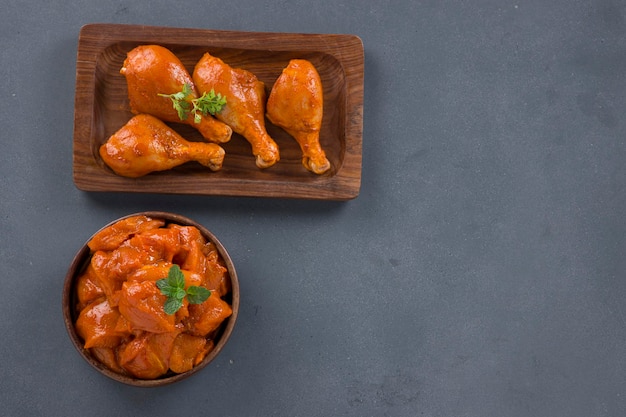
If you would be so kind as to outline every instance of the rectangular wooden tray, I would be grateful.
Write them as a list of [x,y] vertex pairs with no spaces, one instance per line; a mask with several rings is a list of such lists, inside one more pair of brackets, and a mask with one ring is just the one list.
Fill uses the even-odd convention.
[[[361,179],[364,60],[363,45],[358,36],[337,34],[304,34],[247,32],[110,24],[89,24],[80,29],[77,57],[73,153],[73,177],[77,188],[87,191],[101,191],[265,197],[341,200],[354,199],[359,194]],[[291,58],[307,59],[315,65],[321,77],[324,90],[324,114],[320,140],[332,165],[331,171],[321,175],[312,174],[302,166],[299,146],[286,132],[266,121],[267,130],[280,147],[281,159],[275,166],[262,170],[256,167],[250,146],[244,138],[236,134],[224,146],[226,156],[222,170],[214,173],[194,161],[168,171],[153,173],[137,179],[124,178],[115,174],[103,163],[98,153],[99,147],[132,117],[127,96],[126,80],[119,72],[128,51],[141,44],[158,44],[169,49],[178,56],[190,72],[203,54],[208,51],[232,66],[251,71],[264,83],[267,93]],[[180,124],[171,124],[185,139],[201,141],[201,137],[193,128]]]

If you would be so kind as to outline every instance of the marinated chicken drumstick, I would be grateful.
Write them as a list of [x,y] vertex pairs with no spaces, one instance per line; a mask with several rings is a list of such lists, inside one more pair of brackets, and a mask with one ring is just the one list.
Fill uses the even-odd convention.
[[191,100],[199,98],[191,76],[182,63],[169,49],[158,45],[143,45],[135,48],[129,52],[120,71],[126,78],[131,109],[134,114],[150,114],[166,122],[175,122],[188,124],[197,129],[206,140],[217,143],[224,143],[230,140],[232,133],[232,129],[224,123],[217,120],[210,115],[199,114],[199,123],[190,113],[182,120],[167,95],[179,93],[187,84],[190,94],[184,99],[191,109]]
[[259,81],[254,74],[242,69],[234,69],[220,59],[206,53],[196,65],[193,74],[193,79],[199,92],[204,93],[212,90],[220,95],[227,97],[227,103],[215,117],[229,125],[235,132],[243,136],[252,145],[252,152],[256,159],[256,165],[260,168],[266,168],[275,164],[279,159],[279,150],[274,140],[268,135],[265,125],[265,103],[266,95],[263,82]]
[[99,153],[106,164],[117,174],[126,177],[139,177],[155,171],[167,170],[190,161],[196,161],[214,171],[221,169],[225,153],[219,145],[213,143],[199,142],[189,142],[159,119],[149,115],[142,114],[133,117],[130,121],[110,137],[107,142],[100,147]]
[[297,140],[302,151],[302,163],[306,169],[317,174],[322,174],[330,168],[330,164],[319,142],[319,138],[323,114],[323,90],[320,77],[316,69],[309,61],[295,59],[290,61],[288,65],[276,81],[270,93],[267,103],[267,117],[274,124],[282,128]]

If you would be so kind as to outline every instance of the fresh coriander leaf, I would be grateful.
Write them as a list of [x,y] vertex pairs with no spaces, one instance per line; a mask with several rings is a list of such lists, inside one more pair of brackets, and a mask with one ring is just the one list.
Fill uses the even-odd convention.
[[177,111],[179,119],[183,121],[187,119],[189,112],[193,113],[195,123],[201,123],[201,115],[214,115],[220,112],[226,104],[226,98],[219,93],[217,95],[213,89],[209,92],[205,92],[201,97],[193,99],[189,101],[188,97],[193,95],[193,91],[192,87],[189,83],[185,83],[182,87],[181,91],[171,94],[158,94],[158,96],[167,97],[172,101],[173,108]]
[[189,83],[185,83],[182,88],[182,94],[184,94],[184,97],[182,98],[185,98],[192,94],[193,92],[193,91],[190,84]]
[[190,304],[200,304],[210,297],[211,291],[203,287],[199,286],[190,286],[187,290],[187,298]]
[[181,299],[174,298],[170,297],[166,301],[164,305],[164,310],[166,314],[170,315],[174,314],[181,308],[183,303]]
[[188,102],[186,101],[181,101],[175,104],[174,105],[175,110],[176,109],[178,116],[181,121],[183,121],[187,119],[188,113],[190,106]]
[[194,106],[193,111],[195,115],[199,112],[205,115],[214,115],[220,112],[226,104],[226,98],[219,93],[215,93],[214,89],[211,89],[211,91],[205,93],[199,98],[192,101]]
[[226,98],[219,93],[215,94],[213,88],[210,92],[206,92],[199,98],[192,100],[193,107],[192,112],[194,115],[194,123],[200,123],[201,119],[201,115],[214,115],[220,112],[226,104]]
[[182,86],[182,90],[176,93],[170,94],[163,94],[159,93],[158,96],[171,98],[173,108],[177,111],[178,116],[180,120],[186,120],[191,106],[189,102],[185,99],[193,93],[190,83],[186,83]]

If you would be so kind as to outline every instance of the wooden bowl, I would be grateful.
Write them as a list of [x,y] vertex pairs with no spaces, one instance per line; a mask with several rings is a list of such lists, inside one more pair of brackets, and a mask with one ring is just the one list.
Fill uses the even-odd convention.
[[223,299],[231,305],[232,315],[223,322],[214,340],[215,348],[207,354],[203,361],[187,372],[178,374],[169,373],[157,379],[151,380],[144,380],[116,373],[106,367],[94,357],[84,347],[84,342],[78,334],[75,325],[78,314],[75,307],[77,298],[75,288],[77,279],[80,275],[90,260],[90,250],[87,244],[91,238],[82,246],[75,256],[66,275],[63,288],[62,307],[65,325],[69,336],[74,346],[83,359],[99,372],[108,377],[124,384],[141,387],[154,387],[166,385],[185,379],[203,369],[219,355],[231,336],[238,315],[240,298],[238,277],[231,258],[224,247],[213,233],[200,224],[184,216],[167,212],[149,211],[124,216],[102,227],[101,230],[121,220],[132,216],[141,215],[165,220],[166,224],[171,223],[187,226],[195,226],[207,240],[214,243],[227,269],[231,282],[232,291]]

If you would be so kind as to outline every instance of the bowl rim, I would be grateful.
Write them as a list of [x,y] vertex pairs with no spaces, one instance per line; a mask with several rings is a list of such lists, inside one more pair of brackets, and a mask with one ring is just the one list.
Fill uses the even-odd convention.
[[[237,320],[239,310],[240,296],[239,280],[232,260],[226,249],[216,236],[208,229],[198,222],[180,214],[164,211],[144,211],[126,215],[113,220],[100,228],[84,243],[75,255],[66,274],[62,292],[62,310],[65,326],[69,337],[73,345],[84,360],[100,373],[123,384],[140,387],[157,387],[171,384],[188,378],[204,368],[218,356],[230,338]],[[72,302],[74,285],[79,273],[85,265],[90,253],[87,243],[100,231],[122,220],[139,215],[162,219],[167,223],[174,223],[186,226],[193,226],[199,229],[203,236],[215,245],[228,270],[231,283],[231,303],[232,313],[221,326],[221,334],[214,347],[200,363],[187,372],[166,376],[151,380],[145,380],[123,375],[110,370],[88,352],[84,347],[81,339],[78,335],[72,318],[73,314]]]

